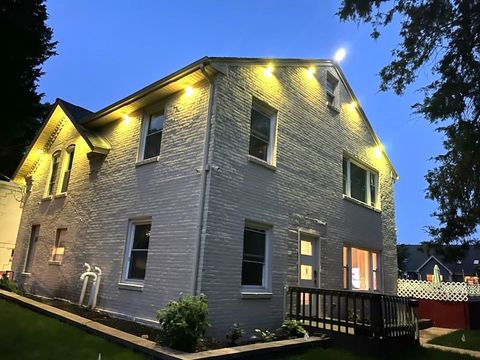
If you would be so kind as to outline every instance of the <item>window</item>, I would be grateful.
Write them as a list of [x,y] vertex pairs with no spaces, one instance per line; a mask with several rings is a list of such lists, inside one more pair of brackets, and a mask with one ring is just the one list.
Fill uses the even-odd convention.
[[343,158],[343,194],[360,201],[373,207],[378,207],[378,173],[359,165],[348,158]]
[[345,289],[371,291],[377,291],[378,287],[379,277],[378,273],[379,267],[379,257],[378,253],[367,250],[351,247],[343,247],[343,285]]
[[149,242],[151,233],[151,220],[135,220],[130,223],[127,241],[124,264],[124,274],[123,276],[124,280],[137,281],[142,282],[145,278],[147,258],[149,246]]
[[68,230],[64,228],[62,229],[57,229],[55,243],[53,249],[52,248],[51,259],[49,260],[56,262],[60,262],[60,264],[63,260],[65,245],[65,240],[67,231]]
[[326,95],[327,105],[337,107],[336,101],[336,97],[338,81],[334,76],[329,73],[327,73],[326,86]]
[[65,157],[64,162],[65,166],[63,176],[61,193],[66,193],[68,189],[69,182],[71,174],[71,170],[72,168],[75,149],[75,145],[72,145],[67,148]]
[[37,243],[39,238],[39,234],[40,226],[38,225],[33,225],[31,228],[31,232],[28,247],[26,253],[25,261],[24,266],[24,270],[22,270],[26,273],[30,273],[32,269],[33,260],[35,256],[35,252]]
[[244,230],[243,257],[242,264],[242,277],[241,284],[245,287],[256,287],[267,288],[267,252],[268,230],[264,228],[246,226]]
[[60,159],[61,152],[60,151],[56,151],[52,156],[51,165],[51,171],[49,181],[47,188],[47,195],[49,196],[54,194],[56,182],[57,182],[58,174]]
[[250,135],[249,154],[254,157],[272,164],[273,162],[273,157],[276,120],[276,115],[274,111],[265,108],[259,105],[253,104],[251,112]]
[[162,112],[147,116],[145,122],[144,137],[142,145],[142,152],[140,158],[143,160],[153,158],[159,156],[161,146],[162,134],[164,123],[164,112]]

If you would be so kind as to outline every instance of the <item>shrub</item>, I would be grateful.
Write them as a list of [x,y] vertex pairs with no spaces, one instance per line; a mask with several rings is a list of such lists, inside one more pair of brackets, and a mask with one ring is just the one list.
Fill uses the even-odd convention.
[[205,295],[201,294],[200,296],[182,296],[176,301],[170,301],[164,309],[158,311],[157,318],[160,324],[160,341],[166,345],[175,349],[192,352],[195,351],[198,340],[204,335],[205,331],[210,325],[208,321],[208,304]]
[[11,280],[6,276],[2,276],[0,279],[0,289],[3,289],[12,292],[19,293],[19,290],[15,282],[16,281]]
[[267,330],[256,329],[254,330],[257,335],[252,336],[252,339],[259,339],[264,342],[270,342],[275,340],[276,339],[276,335],[275,332]]
[[227,341],[233,346],[236,345],[237,341],[241,339],[239,338],[242,338],[244,334],[244,331],[238,323],[234,323],[232,327],[229,332],[226,336]]
[[297,338],[303,336],[308,335],[308,333],[303,327],[299,321],[295,320],[285,320],[280,327],[277,332],[281,333],[283,335],[287,338]]

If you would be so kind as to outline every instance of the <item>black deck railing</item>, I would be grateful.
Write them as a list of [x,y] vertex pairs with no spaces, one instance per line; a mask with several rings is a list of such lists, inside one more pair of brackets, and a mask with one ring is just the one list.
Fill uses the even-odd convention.
[[414,310],[414,303],[406,298],[373,293],[369,293],[353,291],[333,290],[299,287],[287,287],[286,292],[287,318],[297,320],[307,327],[328,331],[354,335],[361,335],[379,339],[403,337],[411,337],[418,340],[418,319]]

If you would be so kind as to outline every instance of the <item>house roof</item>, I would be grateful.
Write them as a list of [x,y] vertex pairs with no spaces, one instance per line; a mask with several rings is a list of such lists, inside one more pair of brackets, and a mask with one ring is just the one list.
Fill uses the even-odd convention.
[[[352,99],[358,104],[358,100],[338,64],[332,60],[322,59],[276,58],[253,58],[231,57],[204,57],[202,58],[118,101],[95,112],[59,99],[55,104],[62,108],[82,136],[92,149],[110,149],[108,142],[96,134],[94,129],[108,123],[119,119],[152,103],[158,98],[162,98],[184,89],[188,86],[192,86],[213,76],[218,73],[227,73],[227,65],[259,65],[272,63],[276,66],[332,66],[337,72],[339,77]],[[357,109],[365,122],[376,144],[380,146],[396,178],[398,175],[361,106],[357,105]],[[38,134],[44,131],[43,125]],[[24,164],[25,157],[18,169]]]
[[[477,273],[480,273],[477,267],[480,269],[480,247],[475,245],[467,246],[455,246],[435,248],[424,245],[399,245],[397,246],[407,248],[407,255],[405,265],[406,272],[418,272],[432,257],[454,274],[462,274],[469,275]],[[479,265],[474,263],[475,259],[479,261]]]

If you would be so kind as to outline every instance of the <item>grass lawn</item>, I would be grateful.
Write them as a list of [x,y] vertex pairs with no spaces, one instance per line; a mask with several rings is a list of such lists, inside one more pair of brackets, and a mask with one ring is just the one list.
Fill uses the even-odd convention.
[[[480,351],[480,330],[458,330],[448,334],[433,339],[429,343],[451,347]],[[465,336],[465,343],[461,340],[463,333]]]
[[[411,360],[429,359],[434,360],[473,360],[474,358],[464,355],[441,351],[434,349],[429,349],[413,347],[394,353],[385,353],[380,359],[398,360],[402,360],[406,359]],[[357,355],[347,350],[334,348],[330,348],[326,349],[315,349],[301,354],[278,358],[276,359],[289,360],[319,360],[317,359],[326,360],[368,360],[379,359],[379,357],[365,356]]]
[[144,360],[149,358],[142,354],[116,344],[67,324],[2,299],[0,299],[0,356],[1,360],[20,359],[25,360],[42,359],[97,360],[99,352],[102,356],[102,360]]

